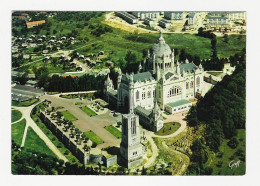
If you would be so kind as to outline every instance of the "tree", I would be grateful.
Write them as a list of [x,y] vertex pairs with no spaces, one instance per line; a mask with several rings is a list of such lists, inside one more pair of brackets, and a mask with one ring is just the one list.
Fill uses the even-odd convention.
[[229,39],[228,35],[226,34],[224,34],[224,42],[227,43],[228,43]]

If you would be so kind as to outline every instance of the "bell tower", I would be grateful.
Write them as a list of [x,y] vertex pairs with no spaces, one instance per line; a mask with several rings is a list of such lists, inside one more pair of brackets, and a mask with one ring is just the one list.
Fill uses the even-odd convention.
[[133,103],[133,93],[131,93],[130,98],[130,110],[129,108],[130,112],[131,113],[122,115],[122,139],[120,145],[120,153],[122,157],[122,161],[125,166],[129,169],[136,166],[142,162],[142,146],[140,142],[140,134],[139,123],[139,119],[138,115],[136,115],[135,116],[132,101]]

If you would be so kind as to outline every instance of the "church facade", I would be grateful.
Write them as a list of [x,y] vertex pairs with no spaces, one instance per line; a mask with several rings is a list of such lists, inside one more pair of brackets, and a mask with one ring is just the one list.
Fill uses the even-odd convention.
[[146,58],[144,59],[143,64],[139,64],[138,73],[134,74],[123,74],[119,68],[117,83],[117,90],[114,89],[112,80],[108,77],[105,83],[104,90],[105,97],[109,104],[114,104],[118,109],[123,108],[129,108],[130,95],[132,91],[134,96],[133,103],[134,112],[139,115],[141,124],[153,131],[158,131],[163,127],[162,114],[162,110],[172,114],[187,110],[191,107],[191,103],[189,99],[194,98],[197,94],[201,94],[203,83],[203,76],[204,70],[201,64],[197,67],[193,62],[189,62],[187,59],[183,62],[175,61],[174,50],[171,50],[169,46],[165,41],[161,33],[160,36],[155,45],[149,50]]

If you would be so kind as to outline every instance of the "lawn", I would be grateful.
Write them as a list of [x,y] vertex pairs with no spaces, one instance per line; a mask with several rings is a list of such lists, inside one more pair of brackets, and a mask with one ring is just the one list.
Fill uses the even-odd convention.
[[[221,153],[215,153],[211,152],[209,158],[208,162],[205,164],[213,168],[213,175],[244,175],[245,173],[246,166],[246,162],[241,159],[245,159],[245,129],[239,129],[238,132],[237,137],[236,137],[239,142],[238,146],[234,149],[230,148],[227,144],[228,140],[224,139],[219,149]],[[232,170],[229,166],[229,164],[233,159],[236,163],[239,159],[240,161],[239,167],[233,167]],[[242,153],[241,153],[240,157],[236,152],[240,149]],[[223,153],[222,156],[218,154],[222,153]]]
[[71,121],[75,121],[78,119],[67,110],[60,113],[62,113],[62,114],[67,120]]
[[84,106],[86,107],[81,107],[81,110],[85,112],[88,116],[93,117],[91,116],[96,116],[97,115],[94,111],[89,108],[90,107]]
[[57,94],[60,92],[48,92],[48,95],[52,95]]
[[41,138],[40,140],[40,137],[35,133],[31,127],[29,127],[27,133],[27,135],[25,141],[24,149],[28,150],[32,150],[37,152],[44,153],[51,156],[56,156],[49,148]]
[[12,111],[12,122],[14,122],[18,120],[22,117],[22,113],[20,111],[16,110],[12,110],[11,113]]
[[24,119],[18,123],[14,124],[11,125],[11,129],[12,133],[11,131],[12,141],[13,139],[16,144],[21,145],[23,136],[26,123],[26,120]]
[[35,103],[38,102],[39,99],[35,99],[37,98],[25,101],[20,102],[12,100],[12,106],[18,106],[23,107],[30,106]]
[[55,108],[57,109],[55,110],[58,110],[63,108],[65,107],[59,106]]
[[94,142],[99,145],[100,143],[101,145],[104,141],[92,131],[88,131],[84,133],[92,142]]
[[120,137],[121,139],[121,132],[115,127],[111,125],[110,126],[106,126],[105,129],[115,136],[115,137],[119,139]]
[[80,105],[84,103],[81,102],[75,102],[75,105]]
[[177,131],[180,127],[181,126],[180,123],[174,122],[170,122],[168,123],[164,123],[164,124],[163,128],[156,132],[154,133],[157,135],[163,136],[172,134],[173,133]]

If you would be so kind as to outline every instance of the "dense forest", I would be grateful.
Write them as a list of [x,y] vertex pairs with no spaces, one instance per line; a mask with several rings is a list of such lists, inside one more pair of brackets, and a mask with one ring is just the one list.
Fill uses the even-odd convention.
[[[191,108],[186,118],[189,126],[194,127],[201,125],[205,125],[205,129],[204,136],[201,138],[196,140],[191,147],[193,153],[191,157],[191,162],[193,162],[189,167],[190,172],[195,169],[195,167],[199,165],[200,169],[205,171],[203,165],[207,160],[209,150],[215,152],[219,152],[219,148],[224,139],[229,140],[228,145],[232,148],[237,147],[238,141],[236,137],[238,129],[245,129],[246,111],[246,77],[245,58],[245,54],[244,54],[238,58],[239,63],[236,67],[236,69],[232,75],[226,75],[221,82],[217,83],[197,104]],[[206,172],[200,172],[200,174],[210,174],[212,170],[208,166]]]

